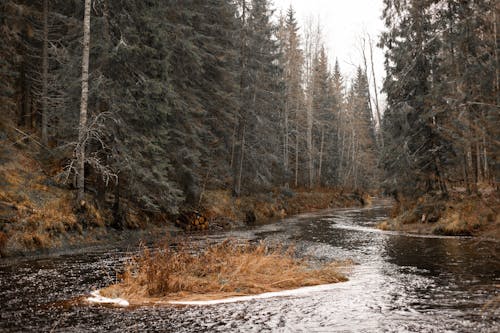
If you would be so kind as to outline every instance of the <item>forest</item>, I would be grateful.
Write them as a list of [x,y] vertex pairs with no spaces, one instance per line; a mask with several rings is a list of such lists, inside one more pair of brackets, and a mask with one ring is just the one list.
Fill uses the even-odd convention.
[[[38,164],[51,183],[75,193],[76,210],[93,201],[112,210],[116,221],[132,206],[142,214],[171,214],[198,207],[205,191],[226,190],[235,198],[276,190],[329,188],[391,195],[404,209],[422,195],[446,197],[458,187],[471,196],[485,188],[498,194],[499,80],[497,23],[498,5],[495,1],[384,1],[383,17],[386,28],[376,46],[372,38],[363,46],[363,60],[352,79],[348,79],[326,50],[320,24],[312,22],[300,28],[293,7],[277,14],[269,0],[116,1],[3,1],[1,5],[1,127],[5,155],[29,154]],[[386,77],[382,88],[377,86],[373,64],[373,48],[384,48]],[[387,98],[384,109],[379,101],[379,87]]]
[[[339,49],[331,48],[329,31],[317,16],[304,19],[299,0],[284,8],[271,0],[0,0],[0,295],[2,332],[56,331],[301,332],[495,332],[500,328],[499,260],[500,246],[500,107],[499,44],[500,0],[368,0],[379,5],[383,32],[368,30],[351,42],[359,56],[353,64],[339,58]],[[352,17],[366,15],[367,0],[321,2],[327,20],[337,20],[349,10]],[[377,73],[378,53],[383,52],[385,73]],[[318,6],[319,1],[309,0],[307,5]]]

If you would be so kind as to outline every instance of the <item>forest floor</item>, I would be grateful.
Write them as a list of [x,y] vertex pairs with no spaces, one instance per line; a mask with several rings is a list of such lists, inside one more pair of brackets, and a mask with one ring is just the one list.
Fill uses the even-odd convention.
[[419,234],[428,234],[458,236],[474,236],[483,238],[500,240],[500,198],[497,191],[490,186],[483,185],[479,187],[478,194],[467,194],[464,188],[455,188],[450,191],[447,196],[433,195],[427,195],[419,198],[416,202],[395,204],[391,214],[392,218],[379,224],[378,227],[383,230],[393,230]]
[[155,250],[144,249],[127,264],[123,273],[119,277],[119,282],[100,291],[100,295],[113,299],[125,299],[131,305],[150,305],[167,304],[172,301],[200,301],[252,295],[294,289],[301,287],[335,283],[348,280],[340,271],[351,264],[344,262],[316,263],[295,257],[294,247],[286,248],[275,245],[240,243],[234,240],[227,241],[194,251],[191,245],[177,245],[175,249],[167,243]]
[[[62,170],[61,159],[50,160],[36,142],[28,135],[0,129],[0,256],[21,255],[36,252],[41,252],[91,245],[105,244],[131,238],[143,237],[151,241],[166,234],[184,231],[174,226],[175,217],[164,214],[144,214],[130,202],[122,200],[121,207],[128,207],[118,226],[112,208],[113,198],[108,193],[104,199],[98,199],[95,195],[87,194],[85,210],[76,210],[74,203],[74,189],[55,180]],[[215,232],[240,226],[264,223],[299,213],[328,208],[354,206],[361,206],[370,202],[370,197],[362,193],[344,192],[331,189],[297,190],[285,189],[277,189],[270,192],[234,198],[228,190],[206,191],[201,196],[199,211],[206,217],[208,230]]]

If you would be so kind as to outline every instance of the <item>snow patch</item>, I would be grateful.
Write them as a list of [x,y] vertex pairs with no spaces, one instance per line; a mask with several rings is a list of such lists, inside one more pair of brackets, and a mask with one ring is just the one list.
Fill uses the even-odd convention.
[[318,292],[330,290],[337,284],[325,284],[314,286],[304,287],[296,289],[280,291],[276,292],[270,292],[261,294],[244,296],[240,296],[222,299],[215,300],[197,301],[169,301],[168,304],[183,305],[212,305],[228,303],[240,302],[253,300],[260,299],[264,299],[276,297],[293,296],[308,294],[314,292]]
[[86,300],[91,303],[106,304],[110,304],[122,307],[127,307],[129,306],[129,302],[127,300],[119,298],[111,298],[105,297],[100,295],[99,291],[98,290],[96,291],[92,291],[91,294],[92,296],[87,298]]

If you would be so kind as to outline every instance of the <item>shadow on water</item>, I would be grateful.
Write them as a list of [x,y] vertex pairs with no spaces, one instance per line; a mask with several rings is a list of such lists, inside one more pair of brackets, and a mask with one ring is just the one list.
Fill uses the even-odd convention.
[[500,283],[499,242],[481,242],[466,238],[415,237],[394,233],[379,232],[373,229],[376,223],[387,216],[388,205],[382,202],[368,208],[332,210],[303,215],[279,222],[250,229],[229,232],[222,235],[194,236],[193,241],[218,241],[228,237],[285,242],[294,242],[301,253],[321,259],[353,259],[357,264],[353,266],[348,282],[334,285],[330,290],[303,296],[286,297],[201,307],[183,306],[126,309],[79,305],[61,302],[86,294],[91,290],[100,288],[113,282],[117,271],[129,255],[124,249],[102,250],[30,260],[0,261],[0,331],[59,331],[63,332],[104,331],[160,331],[193,332],[235,331],[246,332],[330,332],[334,331],[365,332],[389,331],[400,332],[439,332],[443,331],[464,332],[500,332],[498,287]]

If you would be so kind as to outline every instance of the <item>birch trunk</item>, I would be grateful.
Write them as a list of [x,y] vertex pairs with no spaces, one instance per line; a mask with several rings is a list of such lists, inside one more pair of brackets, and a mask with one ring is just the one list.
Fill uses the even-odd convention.
[[384,140],[381,129],[381,116],[379,103],[378,94],[378,89],[376,81],[376,77],[375,73],[373,55],[373,46],[372,41],[370,36],[369,35],[370,58],[372,74],[373,84],[375,99],[375,103],[376,113],[378,125],[378,129],[380,144],[383,149],[384,146]]
[[85,0],[84,23],[83,49],[82,62],[82,77],[81,100],[80,111],[79,132],[77,150],[77,203],[81,205],[84,204],[84,193],[85,189],[84,185],[85,177],[84,171],[85,161],[85,133],[87,121],[88,88],[89,70],[90,33],[90,16],[91,0]]

